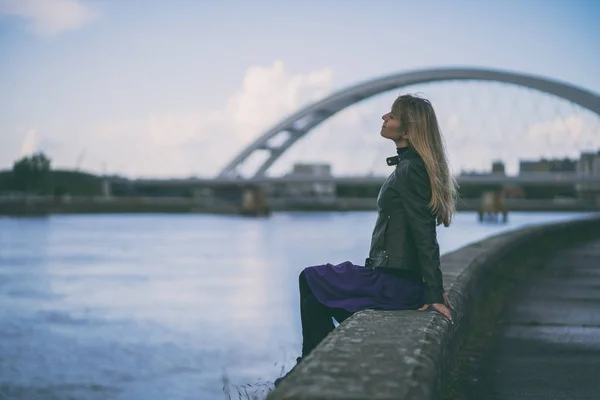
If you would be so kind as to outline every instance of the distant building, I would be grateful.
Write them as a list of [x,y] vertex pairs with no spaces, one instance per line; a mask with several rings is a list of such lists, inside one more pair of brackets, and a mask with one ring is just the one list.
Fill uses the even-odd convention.
[[490,174],[490,172],[475,171],[469,171],[461,170],[460,174],[458,175],[463,176],[489,176]]
[[505,166],[504,162],[500,161],[494,161],[491,168],[491,172],[483,171],[466,171],[462,170],[460,173],[460,176],[488,176],[492,174],[496,175],[498,174],[505,175]]
[[[335,197],[336,187],[334,182],[308,182],[304,183],[291,183],[286,186],[286,194],[293,196],[305,196],[325,198]],[[315,178],[332,177],[330,164],[320,163],[298,163],[293,166],[292,172],[288,173],[285,177],[292,178],[300,177],[305,178]]]
[[535,161],[519,161],[519,174],[538,173],[568,172],[576,172],[578,161],[566,158],[562,159],[543,159]]
[[492,174],[498,174],[505,175],[505,164],[501,161],[494,161],[492,164]]
[[[577,165],[577,174],[583,176],[600,177],[600,150],[596,153],[582,153]],[[575,186],[580,197],[600,197],[600,184],[596,183],[580,183]]]
[[577,164],[577,173],[581,175],[596,176],[600,176],[600,150],[596,153],[582,153],[580,158]]
[[107,198],[112,196],[111,185],[110,181],[105,177],[102,179],[101,188],[101,192],[103,197]]
[[292,172],[286,175],[289,176],[309,176],[316,177],[331,176],[331,165],[324,163],[297,163],[293,165]]

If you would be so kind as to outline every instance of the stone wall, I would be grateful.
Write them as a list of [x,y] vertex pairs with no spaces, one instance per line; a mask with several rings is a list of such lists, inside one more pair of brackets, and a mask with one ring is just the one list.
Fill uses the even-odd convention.
[[442,257],[442,266],[445,288],[455,308],[452,324],[437,312],[405,311],[364,311],[356,314],[337,327],[294,371],[277,389],[270,393],[268,399],[302,399],[306,400],[327,399],[367,399],[371,400],[386,399],[406,400],[437,399],[455,355],[468,333],[471,318],[477,307],[485,302],[485,295],[500,271],[518,266],[520,260],[539,254],[547,254],[573,243],[600,236],[600,215],[574,221],[530,227],[496,236],[470,245]]

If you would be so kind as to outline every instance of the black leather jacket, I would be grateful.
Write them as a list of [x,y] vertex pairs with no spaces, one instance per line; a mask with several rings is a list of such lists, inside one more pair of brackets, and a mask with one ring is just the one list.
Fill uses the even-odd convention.
[[386,180],[381,188],[377,199],[378,209],[378,216],[372,236],[371,248],[365,266],[375,268],[387,268],[420,274],[427,287],[426,304],[444,303],[442,275],[440,268],[440,255],[436,232],[436,219],[429,207],[431,196],[430,182],[424,162],[414,149],[410,148],[398,155],[398,163],[394,171]]

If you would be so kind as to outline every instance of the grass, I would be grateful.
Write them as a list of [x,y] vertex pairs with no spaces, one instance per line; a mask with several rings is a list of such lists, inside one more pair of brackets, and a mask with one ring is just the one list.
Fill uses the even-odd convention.
[[[231,383],[228,374],[224,371],[222,378],[222,389],[226,400],[264,400],[274,389],[274,381],[264,380],[260,378],[256,381],[254,383],[236,384]],[[283,376],[287,370],[285,364],[281,364],[279,377]],[[278,362],[274,362],[274,366],[277,366]]]
[[242,400],[264,400],[273,389],[273,382],[263,381],[259,378],[254,384],[246,384],[236,385],[229,382],[227,375],[224,375],[222,379],[224,396],[226,400],[233,400],[237,399]]

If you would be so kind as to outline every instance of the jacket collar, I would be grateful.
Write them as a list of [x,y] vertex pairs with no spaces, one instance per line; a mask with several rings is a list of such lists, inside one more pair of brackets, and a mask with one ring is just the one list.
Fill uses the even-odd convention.
[[409,159],[418,158],[420,157],[418,153],[411,147],[413,146],[409,146],[405,151],[400,151],[398,155],[386,158],[386,162],[388,166],[393,166],[399,164],[402,160]]

